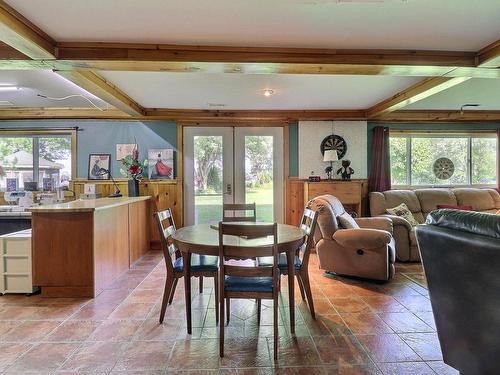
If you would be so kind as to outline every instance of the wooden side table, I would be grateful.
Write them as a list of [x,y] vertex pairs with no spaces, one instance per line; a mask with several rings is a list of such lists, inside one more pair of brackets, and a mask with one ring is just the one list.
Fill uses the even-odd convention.
[[308,201],[318,196],[327,194],[332,195],[339,199],[346,209],[347,212],[355,212],[358,218],[362,216],[362,193],[364,180],[353,180],[349,181],[335,180],[324,180],[319,182],[314,182],[304,181],[304,202],[306,205]]

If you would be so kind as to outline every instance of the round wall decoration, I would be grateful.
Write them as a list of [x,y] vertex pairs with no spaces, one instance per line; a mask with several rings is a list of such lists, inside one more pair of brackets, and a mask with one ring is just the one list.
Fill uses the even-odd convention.
[[345,155],[347,151],[347,144],[345,140],[341,136],[332,134],[323,139],[320,146],[321,153],[324,155],[325,150],[336,150],[338,155],[338,160],[342,159]]
[[435,176],[439,179],[444,180],[446,180],[452,177],[454,173],[454,163],[448,158],[442,157],[444,158],[439,158],[434,162],[433,167],[433,172]]

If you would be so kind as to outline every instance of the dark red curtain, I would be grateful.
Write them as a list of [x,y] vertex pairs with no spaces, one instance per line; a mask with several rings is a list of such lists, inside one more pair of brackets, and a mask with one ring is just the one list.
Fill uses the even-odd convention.
[[500,128],[498,129],[497,130],[497,190],[500,194]]
[[371,155],[371,166],[369,180],[369,192],[376,191],[380,192],[392,189],[391,188],[390,167],[389,150],[389,129],[379,126],[373,129],[373,139]]

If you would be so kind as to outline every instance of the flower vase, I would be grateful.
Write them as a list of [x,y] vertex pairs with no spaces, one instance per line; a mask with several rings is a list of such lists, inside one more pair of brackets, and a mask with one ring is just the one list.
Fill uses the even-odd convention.
[[134,179],[129,179],[128,182],[128,196],[131,197],[135,197],[139,196],[139,181]]

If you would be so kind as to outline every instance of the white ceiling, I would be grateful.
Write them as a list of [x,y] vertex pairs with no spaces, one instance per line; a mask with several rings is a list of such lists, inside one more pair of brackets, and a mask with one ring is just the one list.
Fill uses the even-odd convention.
[[[350,76],[318,75],[263,75],[240,74],[144,72],[132,72],[100,71],[101,75],[125,92],[144,107],[153,108],[208,109],[364,109],[400,91],[423,78],[414,77]],[[274,95],[267,97],[263,96],[264,89],[273,89]],[[209,103],[226,105],[224,107],[210,106]]]
[[480,107],[472,108],[467,108],[467,110],[500,110],[500,79],[472,79],[453,87],[447,90],[443,91],[428,98],[415,103],[404,108],[406,110],[414,109],[419,110],[425,109],[432,110],[446,109],[451,110],[459,110],[463,104],[481,104]]
[[330,48],[389,48],[408,49],[477,50],[498,39],[500,35],[500,0],[494,0],[359,0],[305,0],[128,0],[6,0],[9,4],[58,41],[98,41],[251,46],[307,47]]
[[[61,98],[70,95],[82,95],[88,98],[101,108],[105,109],[108,105],[101,100],[67,80],[49,70],[35,71],[8,71],[0,70],[0,86],[16,86],[21,88],[19,90],[11,91],[5,91],[0,88],[0,109],[13,106],[18,107],[91,107],[92,105],[86,100],[80,97],[70,98],[62,101],[46,99],[36,96],[39,94],[55,98]],[[13,103],[10,106],[7,102]]]

